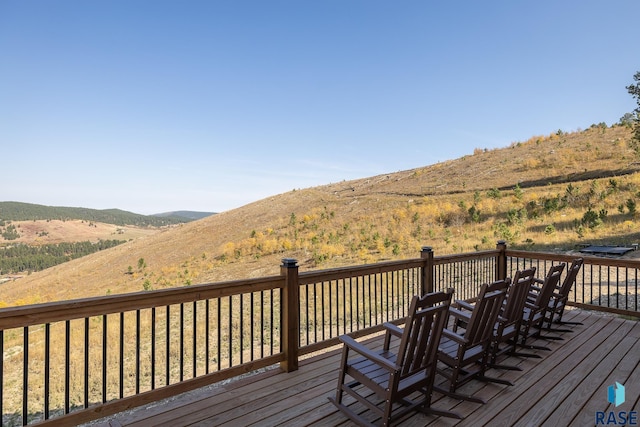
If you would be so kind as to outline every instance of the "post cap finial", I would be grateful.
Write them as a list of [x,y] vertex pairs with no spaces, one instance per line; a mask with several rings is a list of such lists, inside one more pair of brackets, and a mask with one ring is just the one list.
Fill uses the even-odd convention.
[[297,265],[297,260],[292,258],[283,258],[282,261],[282,266],[285,267],[289,268],[296,267]]

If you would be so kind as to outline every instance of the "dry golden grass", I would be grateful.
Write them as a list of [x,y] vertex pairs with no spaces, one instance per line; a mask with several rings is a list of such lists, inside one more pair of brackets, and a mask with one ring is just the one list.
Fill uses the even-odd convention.
[[[577,242],[598,241],[614,243],[638,240],[636,216],[617,209],[629,199],[637,200],[640,186],[639,170],[628,144],[631,134],[627,128],[617,126],[610,128],[593,127],[585,131],[540,137],[494,150],[476,149],[472,155],[420,168],[306,189],[298,189],[263,199],[234,210],[138,238],[120,246],[69,262],[0,286],[0,305],[15,305],[137,291],[209,282],[278,274],[281,258],[296,258],[303,270],[416,256],[423,245],[432,246],[437,255],[493,248],[498,239],[507,239],[512,246],[549,250],[572,248]],[[598,228],[583,227],[580,236],[574,223],[581,220],[589,206],[596,212],[605,209],[608,215]],[[569,182],[574,188],[571,206],[546,214],[542,208],[543,200],[566,197]],[[527,209],[528,215],[514,223],[508,223],[509,211]],[[469,211],[472,207],[479,212],[478,223],[472,220]]]

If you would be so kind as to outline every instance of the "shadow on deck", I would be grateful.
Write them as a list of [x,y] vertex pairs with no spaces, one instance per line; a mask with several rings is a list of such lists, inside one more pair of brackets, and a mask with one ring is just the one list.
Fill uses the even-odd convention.
[[[580,321],[585,325],[570,327],[576,332],[554,333],[565,340],[537,342],[548,347],[553,351],[536,351],[542,359],[510,357],[508,363],[520,366],[523,371],[503,371],[492,369],[489,374],[509,379],[516,384],[512,387],[473,381],[459,388],[458,392],[479,396],[489,401],[486,405],[459,401],[435,393],[433,406],[454,410],[464,415],[466,419],[460,420],[417,414],[404,420],[400,426],[451,425],[467,426],[490,425],[556,425],[575,426],[594,425],[596,411],[636,411],[640,394],[640,323],[595,312],[572,310],[565,312],[565,320]],[[165,425],[178,426],[320,426],[353,425],[326,398],[335,393],[340,348],[301,361],[299,371],[284,373],[276,368],[244,377],[228,383],[211,386],[91,423],[100,427]],[[626,387],[626,402],[616,408],[607,402],[607,388],[617,381]],[[381,336],[366,339],[373,346],[382,346]]]

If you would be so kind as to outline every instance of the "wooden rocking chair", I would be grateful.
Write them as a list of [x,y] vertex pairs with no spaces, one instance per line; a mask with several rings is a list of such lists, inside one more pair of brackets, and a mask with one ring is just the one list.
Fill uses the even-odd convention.
[[[444,329],[437,358],[446,366],[442,368],[438,367],[438,372],[450,381],[449,392],[444,392],[453,397],[485,404],[485,400],[471,396],[461,395],[455,392],[458,386],[474,378],[511,385],[509,381],[488,377],[484,374],[488,364],[488,350],[499,313],[503,303],[510,280],[506,279],[487,284],[482,286],[470,313],[451,307],[449,311],[454,321],[454,330]],[[460,325],[464,325],[464,333],[459,331]]]
[[514,278],[507,292],[506,298],[496,324],[492,338],[490,349],[490,356],[489,367],[502,369],[521,370],[518,366],[500,364],[497,363],[497,358],[503,355],[507,355],[527,357],[541,357],[535,354],[523,353],[516,351],[525,304],[535,277],[536,268],[533,267],[528,269],[516,271]]
[[582,266],[584,261],[583,258],[578,258],[573,260],[571,266],[568,268],[566,276],[561,286],[557,286],[550,298],[545,320],[547,324],[546,330],[558,332],[572,332],[572,329],[560,329],[551,327],[553,323],[564,325],[582,325],[582,322],[570,322],[562,321],[562,316],[572,287],[576,280],[578,273]]
[[[417,296],[413,297],[407,318],[403,329],[393,324],[385,323],[386,334],[383,351],[374,352],[347,335],[340,336],[340,341],[344,343],[336,396],[328,398],[339,410],[359,425],[372,425],[371,420],[379,419],[383,427],[414,410],[461,419],[460,415],[452,412],[431,408],[431,401],[436,370],[438,343],[447,320],[453,289],[446,292],[431,293],[421,297]],[[368,419],[344,402],[343,397],[345,393],[370,410]],[[397,355],[390,351],[391,336],[400,337]],[[353,381],[345,383],[346,377],[351,377]],[[357,354],[355,358],[349,358],[352,352]]]
[[543,326],[550,299],[558,284],[565,265],[566,264],[562,263],[551,267],[547,273],[544,280],[536,279],[534,281],[542,286],[532,285],[523,313],[520,335],[521,339],[519,345],[526,348],[550,351],[549,347],[530,345],[525,342],[530,338],[539,338],[561,340],[561,337],[553,336],[542,336],[540,332]]

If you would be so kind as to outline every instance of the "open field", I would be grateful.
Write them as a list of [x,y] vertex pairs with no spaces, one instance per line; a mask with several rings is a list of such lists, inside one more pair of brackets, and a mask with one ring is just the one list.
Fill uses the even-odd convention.
[[129,240],[158,233],[159,229],[154,227],[121,226],[117,225],[79,220],[37,220],[33,221],[12,221],[18,232],[20,237],[14,240],[3,242],[7,244],[22,243],[30,245],[51,244],[66,242],[79,242],[86,241],[95,242],[99,240]]

